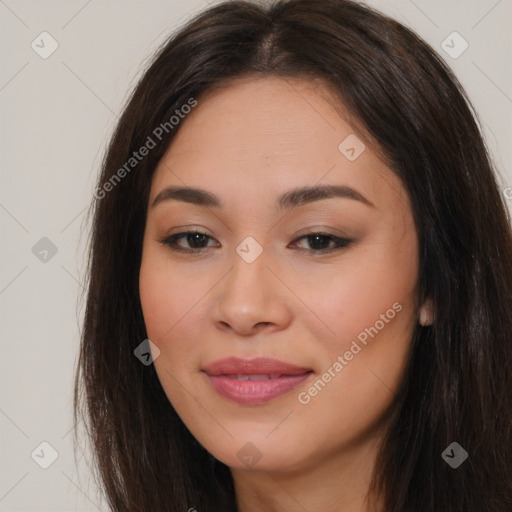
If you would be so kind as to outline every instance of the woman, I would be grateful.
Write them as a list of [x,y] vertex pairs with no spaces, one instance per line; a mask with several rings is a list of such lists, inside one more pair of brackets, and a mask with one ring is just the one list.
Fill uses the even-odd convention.
[[95,196],[86,311],[75,391],[75,415],[86,419],[101,486],[113,511],[340,511],[351,512],[512,511],[512,401],[510,393],[512,357],[512,235],[505,205],[466,94],[442,60],[410,30],[366,6],[347,0],[292,0],[267,6],[238,1],[222,3],[200,14],[164,44],[142,77],[124,111],[106,155]]

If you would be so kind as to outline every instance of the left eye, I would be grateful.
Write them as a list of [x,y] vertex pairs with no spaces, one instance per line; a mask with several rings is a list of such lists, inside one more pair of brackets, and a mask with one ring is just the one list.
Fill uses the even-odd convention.
[[[205,252],[201,250],[207,248],[208,240],[215,240],[207,234],[197,231],[189,231],[173,235],[161,241],[165,245],[176,251],[192,253]],[[305,250],[311,252],[324,253],[339,249],[346,247],[353,242],[347,239],[343,239],[327,233],[310,233],[300,237],[291,244],[295,246],[298,241],[307,239],[311,248]],[[185,239],[189,247],[184,247],[178,244],[180,239]]]
[[311,252],[328,252],[346,247],[352,243],[352,241],[347,239],[343,239],[327,233],[309,233],[298,238],[297,241],[307,239],[309,243],[312,248],[307,250]]

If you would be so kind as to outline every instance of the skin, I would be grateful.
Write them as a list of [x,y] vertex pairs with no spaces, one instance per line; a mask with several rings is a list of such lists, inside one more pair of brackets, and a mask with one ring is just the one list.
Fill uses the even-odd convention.
[[[240,511],[334,511],[357,512],[382,509],[364,502],[385,424],[386,412],[403,377],[415,324],[431,322],[428,305],[417,305],[418,241],[408,197],[398,177],[379,158],[374,145],[350,124],[328,87],[320,81],[255,77],[239,79],[200,98],[197,107],[183,120],[176,137],[155,171],[151,185],[149,205],[162,189],[171,185],[202,188],[220,197],[224,208],[205,207],[171,199],[148,209],[140,274],[140,295],[148,337],[161,351],[154,364],[165,393],[192,434],[211,454],[231,468]],[[313,369],[314,374],[297,389],[263,404],[243,405],[218,395],[201,369],[204,365],[228,356],[274,358]],[[375,206],[349,198],[328,198],[281,212],[276,206],[277,197],[291,188],[324,184],[350,186]],[[297,399],[347,351],[360,333],[372,326],[397,302],[402,308],[362,348],[306,405]],[[176,252],[161,242],[166,237],[196,228],[210,237],[197,244],[183,236],[176,244],[185,248],[199,247],[198,255]],[[349,161],[337,147],[348,135],[355,134],[367,147],[355,161]],[[320,231],[354,241],[346,247],[322,253],[318,248],[337,246],[331,239],[315,246],[315,240],[299,237]],[[247,236],[252,236],[264,250],[254,262],[248,264],[235,250]],[[250,441],[262,457],[251,467],[238,459],[237,453]]]

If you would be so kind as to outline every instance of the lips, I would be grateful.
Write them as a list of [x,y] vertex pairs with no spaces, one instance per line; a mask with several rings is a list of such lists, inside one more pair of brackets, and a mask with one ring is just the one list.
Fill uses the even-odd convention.
[[239,380],[250,380],[254,381],[259,380],[266,380],[275,379],[286,375],[276,374],[262,374],[258,375],[254,374],[228,374],[230,375],[226,375],[226,377],[233,378]]
[[203,370],[210,375],[216,376],[217,375],[299,375],[311,371],[311,368],[301,367],[274,359],[265,358],[243,359],[231,357],[216,361],[204,367]]
[[224,397],[236,402],[246,404],[263,404],[294,389],[311,376],[313,372],[310,368],[302,367],[277,360],[268,358],[242,359],[232,357],[220,360],[206,366],[202,369],[206,374],[215,391]]

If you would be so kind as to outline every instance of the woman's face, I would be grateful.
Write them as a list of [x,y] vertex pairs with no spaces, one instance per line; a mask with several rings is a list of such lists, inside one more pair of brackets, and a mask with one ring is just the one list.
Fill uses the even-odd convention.
[[[378,428],[403,376],[412,334],[420,313],[415,305],[418,264],[418,244],[409,199],[400,181],[354,133],[354,128],[341,118],[328,99],[328,89],[320,83],[272,78],[246,78],[205,96],[184,120],[174,141],[156,169],[151,186],[140,273],[140,295],[148,337],[159,349],[154,365],[166,395],[192,434],[211,454],[234,469],[300,470],[359,448],[377,438]],[[338,193],[300,192],[304,187],[338,187]],[[202,190],[198,192],[173,192],[167,188]],[[195,230],[201,235],[175,236]]]

